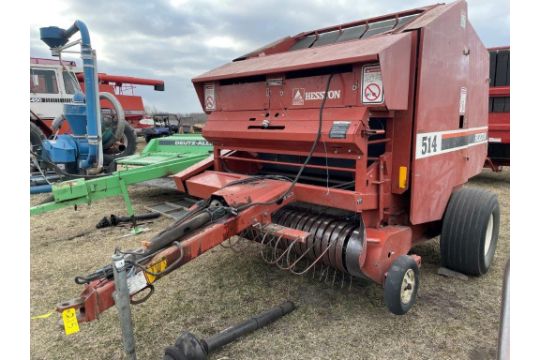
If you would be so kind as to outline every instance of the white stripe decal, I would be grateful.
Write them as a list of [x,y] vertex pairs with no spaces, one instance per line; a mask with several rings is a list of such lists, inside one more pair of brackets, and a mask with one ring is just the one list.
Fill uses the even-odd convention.
[[463,129],[436,132],[422,133],[418,133],[416,139],[416,159],[424,158],[464,149],[469,147],[487,143],[488,139],[487,134],[487,127],[479,127],[475,128]]

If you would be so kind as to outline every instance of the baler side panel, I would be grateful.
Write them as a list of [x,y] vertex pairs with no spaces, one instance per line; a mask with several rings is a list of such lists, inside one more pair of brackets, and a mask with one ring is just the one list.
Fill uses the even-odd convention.
[[[469,62],[467,109],[465,120],[465,127],[470,128],[475,128],[488,127],[489,121],[489,53],[471,24],[467,21],[467,34],[468,38],[467,47]],[[484,144],[466,148],[467,164],[462,180],[462,184],[466,182],[472,177],[478,174],[482,171],[487,156],[488,146],[488,129],[484,131],[485,137],[485,142]]]
[[403,35],[407,36],[392,46],[385,49],[380,53],[379,58],[384,84],[384,95],[386,108],[393,110],[407,110],[409,97],[410,67],[412,43],[412,33],[408,32]]
[[[418,31],[410,32],[412,42],[410,54],[409,73],[409,87],[406,93],[410,94],[407,101],[408,103],[406,111],[401,111],[396,113],[393,123],[394,129],[394,133],[398,135],[393,137],[392,144],[392,148],[397,151],[392,151],[392,179],[391,183],[392,189],[392,193],[397,194],[401,194],[410,189],[411,175],[411,164],[412,144],[413,140],[412,136],[414,120],[413,122],[415,99],[414,93],[416,81],[416,70],[417,56],[416,51],[418,44]],[[406,168],[406,177],[404,182],[404,186],[400,186],[400,168]]]
[[[414,134],[413,169],[410,219],[413,224],[437,221],[442,218],[453,189],[465,183],[468,179],[481,171],[487,151],[487,116],[489,64],[488,53],[467,20],[467,5],[462,1],[445,6],[438,16],[421,29],[420,52],[417,98],[417,110]],[[427,135],[443,131],[454,131],[458,133],[443,135],[461,137],[457,140],[470,141],[464,136],[458,136],[466,133],[471,128],[474,143],[464,147],[458,147],[426,157],[418,156],[421,151],[418,140]],[[465,105],[461,104],[461,110],[465,110],[463,118],[460,118],[460,101],[466,100]],[[437,144],[439,152],[442,148],[442,144]],[[466,95],[462,94],[465,87]]]

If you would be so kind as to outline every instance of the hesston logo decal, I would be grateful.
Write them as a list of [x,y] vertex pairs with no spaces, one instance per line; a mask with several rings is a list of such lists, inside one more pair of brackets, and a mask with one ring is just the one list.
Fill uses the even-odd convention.
[[301,88],[296,88],[292,90],[294,91],[293,92],[292,105],[304,105],[304,103],[305,89]]
[[[323,100],[325,91],[316,91],[306,92],[304,88],[294,88],[292,92],[292,105],[304,105],[304,101]],[[341,99],[341,90],[329,90],[327,95],[327,99]]]

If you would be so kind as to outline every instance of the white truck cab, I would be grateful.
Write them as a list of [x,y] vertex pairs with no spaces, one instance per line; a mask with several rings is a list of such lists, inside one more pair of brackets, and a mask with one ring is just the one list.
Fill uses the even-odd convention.
[[81,88],[74,72],[76,64],[74,61],[63,61],[38,58],[31,58],[30,69],[30,109],[40,118],[44,120],[51,120],[63,113],[63,104],[72,101],[73,94]]

